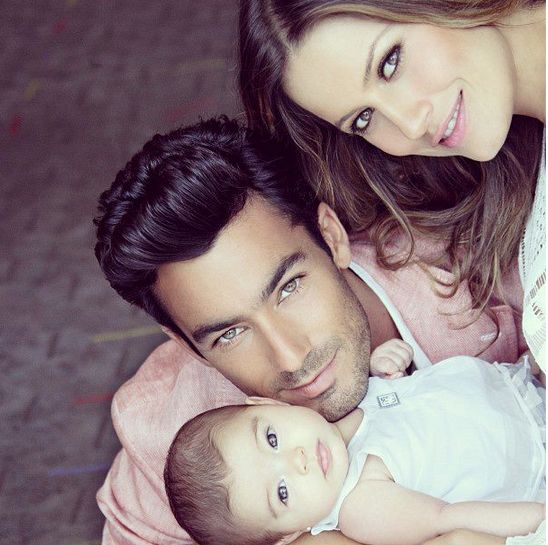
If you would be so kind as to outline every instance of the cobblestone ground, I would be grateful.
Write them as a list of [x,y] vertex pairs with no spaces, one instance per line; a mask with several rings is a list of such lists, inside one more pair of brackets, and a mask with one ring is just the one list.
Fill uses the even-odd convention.
[[119,446],[110,422],[109,407],[112,394],[164,337],[149,319],[120,300],[103,279],[92,253],[94,234],[91,222],[99,193],[111,183],[116,173],[151,135],[216,113],[238,114],[239,107],[235,91],[234,55],[236,0],[185,0],[49,1],[35,0],[27,2],[0,2],[0,68],[0,191],[0,366],[0,545],[98,545],[103,521],[93,499]]

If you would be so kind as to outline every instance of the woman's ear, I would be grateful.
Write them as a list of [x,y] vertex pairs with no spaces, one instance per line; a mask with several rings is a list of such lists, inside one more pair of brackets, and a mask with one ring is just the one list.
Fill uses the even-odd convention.
[[349,267],[351,260],[351,255],[350,244],[347,232],[334,210],[323,201],[318,207],[318,225],[321,233],[332,254],[333,260],[337,267],[341,269],[345,269]]
[[270,398],[257,396],[248,396],[245,400],[245,405],[280,405],[285,406],[289,405],[288,403],[278,400]]

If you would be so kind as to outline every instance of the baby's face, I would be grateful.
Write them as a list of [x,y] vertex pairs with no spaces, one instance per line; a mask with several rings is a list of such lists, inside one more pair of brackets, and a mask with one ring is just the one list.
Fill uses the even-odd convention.
[[303,407],[266,405],[250,407],[236,417],[216,435],[215,440],[229,469],[228,486],[231,512],[251,531],[255,529],[290,534],[314,525],[330,512],[341,490],[348,468],[348,458],[346,446],[336,426],[328,422],[315,411]]

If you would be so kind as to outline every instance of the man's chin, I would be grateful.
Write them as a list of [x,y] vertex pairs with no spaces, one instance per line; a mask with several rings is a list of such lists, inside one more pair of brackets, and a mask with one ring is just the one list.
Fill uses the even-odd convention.
[[342,399],[340,397],[336,398],[328,399],[322,402],[318,403],[316,407],[310,407],[318,411],[328,422],[336,422],[354,410],[359,404],[365,395],[365,393],[361,397],[358,393],[351,396],[344,395]]
[[355,409],[364,398],[367,391],[367,382],[364,388],[354,392],[339,394],[335,391],[332,396],[318,403],[316,407],[311,407],[318,411],[324,418],[330,422],[334,422],[341,419]]

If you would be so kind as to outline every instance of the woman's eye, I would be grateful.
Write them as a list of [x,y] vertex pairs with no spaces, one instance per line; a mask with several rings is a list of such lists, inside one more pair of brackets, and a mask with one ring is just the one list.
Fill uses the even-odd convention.
[[372,115],[373,111],[371,108],[367,108],[360,113],[356,118],[353,123],[352,128],[353,132],[364,132],[367,128],[371,120]]
[[288,492],[286,484],[284,480],[281,480],[278,486],[278,496],[281,502],[285,505],[287,505],[288,499]]
[[276,434],[274,430],[270,427],[268,427],[266,435],[267,440],[269,444],[272,448],[277,449],[278,447],[278,439]]
[[233,327],[225,332],[224,334],[219,337],[219,342],[227,344],[234,340],[243,330],[245,328],[241,327]]
[[286,298],[297,290],[300,284],[301,279],[299,278],[295,278],[291,280],[282,288],[280,295],[280,301],[284,300]]
[[381,69],[381,74],[382,78],[386,80],[390,80],[396,71],[398,67],[400,55],[400,47],[398,46],[391,50],[391,51],[385,59],[382,64]]

